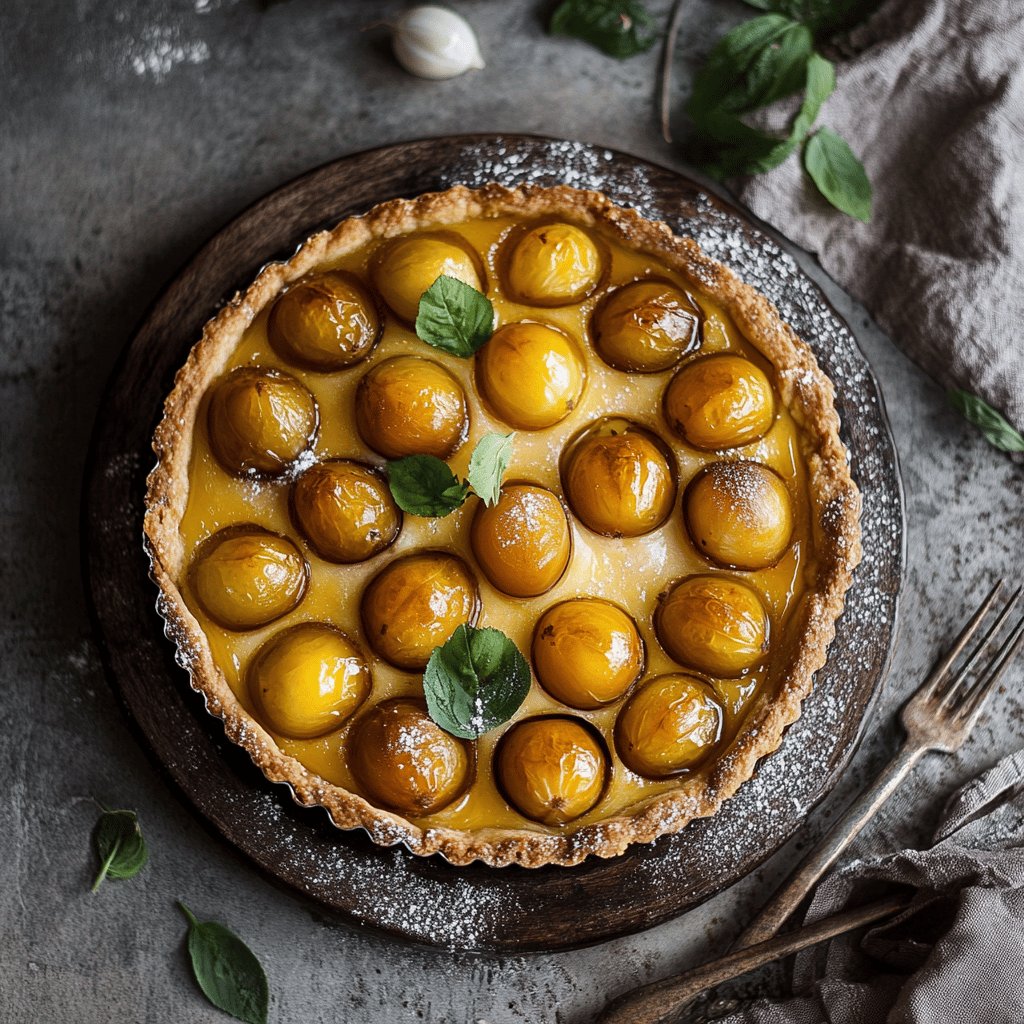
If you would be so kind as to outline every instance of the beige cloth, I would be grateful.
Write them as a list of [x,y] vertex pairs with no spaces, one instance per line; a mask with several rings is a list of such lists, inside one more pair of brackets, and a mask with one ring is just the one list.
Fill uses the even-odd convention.
[[873,222],[864,225],[832,209],[818,194],[795,158],[767,174],[733,183],[738,195],[753,211],[803,247],[817,254],[825,270],[872,313],[876,320],[915,361],[946,386],[956,384],[984,398],[1024,432],[1024,0],[889,0],[843,44],[852,56],[837,63],[837,89],[817,120],[842,134],[865,163],[875,193]]
[[910,908],[891,921],[868,930],[860,940],[841,937],[825,947],[798,954],[794,970],[794,996],[780,1002],[757,1000],[719,1020],[718,1024],[1020,1024],[1024,1021],[1024,751],[1008,757],[958,792],[946,806],[931,850],[906,850],[849,864],[824,880],[815,894],[806,918],[817,921],[846,907],[860,905],[900,885],[916,892]]

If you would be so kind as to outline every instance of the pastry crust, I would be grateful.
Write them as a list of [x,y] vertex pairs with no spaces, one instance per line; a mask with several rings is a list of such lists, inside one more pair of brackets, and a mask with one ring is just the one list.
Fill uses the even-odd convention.
[[[244,748],[270,781],[287,783],[299,804],[324,807],[340,829],[362,827],[382,846],[402,843],[418,856],[438,853],[459,866],[479,859],[492,866],[574,865],[591,855],[612,858],[631,845],[681,830],[693,819],[712,815],[753,773],[758,760],[778,748],[785,728],[799,717],[802,702],[811,690],[813,673],[823,666],[853,571],[860,559],[860,495],[850,476],[847,451],[840,440],[833,386],[809,350],[764,296],[740,281],[732,271],[703,254],[693,240],[675,237],[667,226],[615,205],[601,193],[562,186],[508,188],[493,183],[475,190],[460,186],[408,200],[390,200],[309,239],[289,261],[267,265],[247,290],[235,296],[208,324],[175,380],[152,444],[158,460],[148,479],[144,530],[152,577],[160,589],[158,608],[194,688],[204,696],[209,712],[223,720],[227,737]],[[204,630],[185,604],[176,582],[183,577],[186,555],[179,529],[188,499],[190,461],[197,410],[205,390],[222,372],[248,325],[284,288],[324,262],[380,239],[492,216],[532,217],[565,216],[630,248],[648,253],[687,279],[726,309],[746,338],[776,367],[775,386],[803,433],[818,571],[788,625],[790,661],[777,690],[767,688],[754,699],[739,731],[708,772],[691,777],[672,790],[651,797],[617,815],[564,834],[547,834],[524,829],[494,828],[470,832],[447,828],[424,828],[318,776],[279,748],[273,738],[240,704],[215,662]]]

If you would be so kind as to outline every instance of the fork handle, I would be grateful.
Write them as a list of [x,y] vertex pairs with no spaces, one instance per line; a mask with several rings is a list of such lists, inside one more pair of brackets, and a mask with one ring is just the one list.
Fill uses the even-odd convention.
[[771,939],[820,878],[835,862],[925,753],[928,748],[906,741],[868,789],[864,791],[840,817],[821,841],[814,847],[792,875],[769,900],[760,912],[732,944],[732,950],[739,950]]

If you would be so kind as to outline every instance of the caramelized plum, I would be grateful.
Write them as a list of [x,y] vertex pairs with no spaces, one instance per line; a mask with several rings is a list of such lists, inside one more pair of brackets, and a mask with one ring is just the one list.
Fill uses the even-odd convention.
[[432,814],[447,806],[464,791],[471,779],[472,755],[468,744],[444,731],[431,720],[422,701],[410,699],[395,699],[379,703],[355,723],[348,746],[348,763],[362,792],[375,803],[400,813],[415,816]]
[[328,271],[302,279],[277,299],[269,314],[267,326],[268,339],[276,352],[284,359],[315,371],[330,372],[348,368],[366,357],[375,345],[380,333],[380,320],[374,300],[354,276],[338,271]]
[[712,463],[693,479],[686,489],[683,505],[686,524],[694,544],[704,556],[721,566],[752,571],[775,565],[785,552],[791,540],[794,525],[791,499],[785,483],[775,471],[760,463],[749,461]]
[[590,811],[601,798],[607,781],[608,759],[602,745],[587,726],[578,719],[553,716],[527,719],[511,727],[499,743],[496,754],[496,770],[501,789],[516,809],[526,817],[550,826],[563,825]]
[[315,551],[326,560],[337,563],[361,562],[383,551],[397,538],[402,522],[402,516],[384,479],[375,470],[351,460],[338,459],[319,462],[296,479],[291,492],[292,517]]
[[292,611],[303,598],[308,584],[309,566],[299,550],[289,539],[255,526],[236,526],[219,531],[202,544],[190,568],[191,589],[202,608],[211,619],[228,629],[238,631],[256,629]]
[[669,674],[652,679],[635,692],[620,713],[615,730],[616,747],[624,763],[637,774],[653,778],[664,778],[698,767],[715,746],[721,735],[723,717],[722,710],[708,685],[698,678],[684,674]]
[[282,472],[313,444],[320,420],[317,403],[306,387],[290,375],[274,369],[247,366],[237,368],[218,381],[211,390],[207,412],[208,433],[211,450],[223,467],[235,475],[251,474],[274,475]]
[[434,648],[444,643],[461,623],[475,623],[480,607],[478,588],[470,568],[457,556],[442,551],[423,551],[397,558],[379,572],[364,589],[361,604],[361,615],[367,642],[380,657],[399,668],[411,671],[423,670]]
[[333,731],[346,721],[369,695],[371,683],[370,672],[359,648],[334,627],[323,623],[303,623],[279,632],[264,644],[255,655],[248,672],[249,691],[263,722],[276,732],[291,738],[311,738]]
[[397,356],[377,364],[367,372],[359,383],[355,400],[356,425],[360,435],[366,444],[385,457],[395,459],[411,455],[431,455],[445,460],[462,445],[468,433],[469,417],[464,389],[449,371],[435,361],[415,356]]
[[565,511],[557,496],[545,488],[528,484],[510,484],[503,488],[497,502],[491,508],[479,503],[471,525],[471,542],[474,554],[483,572],[496,588],[514,597],[530,597],[546,592],[561,578],[571,557],[571,533]]
[[481,394],[500,418],[517,429],[534,430],[550,427],[564,419],[575,407],[583,390],[585,375],[583,360],[574,343],[560,330],[535,322],[510,323],[498,329],[476,356],[476,381]]
[[564,601],[548,609],[538,621],[533,635],[532,654],[536,674],[541,684],[553,697],[572,707],[583,709],[593,709],[614,701],[623,695],[641,674],[644,662],[644,646],[634,621],[626,612],[610,602],[590,597]]

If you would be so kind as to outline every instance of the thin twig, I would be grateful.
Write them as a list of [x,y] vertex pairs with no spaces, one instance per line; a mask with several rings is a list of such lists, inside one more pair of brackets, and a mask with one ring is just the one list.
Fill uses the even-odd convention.
[[682,20],[682,14],[685,0],[675,0],[666,34],[662,58],[661,73],[660,112],[661,129],[664,140],[668,143],[672,142],[670,122],[670,96],[673,62],[677,40]]

